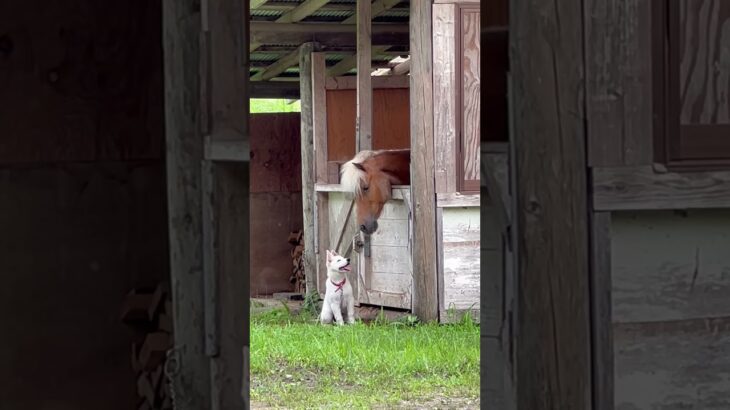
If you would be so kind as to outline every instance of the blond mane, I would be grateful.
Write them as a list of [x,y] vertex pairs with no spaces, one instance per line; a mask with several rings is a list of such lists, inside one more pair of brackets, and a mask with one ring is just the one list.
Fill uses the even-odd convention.
[[342,165],[340,172],[341,176],[340,183],[346,190],[353,193],[358,196],[362,196],[362,183],[366,177],[366,173],[355,166],[354,163],[361,163],[377,155],[380,151],[363,150],[357,154],[354,158]]

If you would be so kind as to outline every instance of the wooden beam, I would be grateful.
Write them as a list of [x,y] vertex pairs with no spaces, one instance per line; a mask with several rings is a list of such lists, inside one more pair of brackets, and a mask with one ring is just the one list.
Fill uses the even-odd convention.
[[730,208],[730,171],[684,172],[671,172],[661,168],[656,170],[651,166],[635,166],[631,167],[604,167],[594,168],[592,173],[593,197],[593,206],[596,211],[681,209]]
[[300,88],[298,82],[298,77],[296,77],[297,82],[291,81],[276,81],[278,78],[274,78],[266,82],[261,81],[255,82],[251,82],[249,86],[249,98],[274,98],[299,99]]
[[250,77],[250,81],[266,81],[275,77],[298,63],[300,55],[300,50],[296,50],[280,59],[263,70]]
[[[336,64],[328,69],[327,70],[327,76],[331,77],[335,77],[340,76],[347,73],[353,69],[357,67],[358,58],[358,54],[356,53],[351,55],[344,58]],[[377,46],[372,48],[372,55],[377,55],[387,50],[388,46]]]
[[313,125],[312,64],[312,54],[315,48],[313,43],[303,43],[299,49],[300,86],[301,106],[301,160],[302,174],[301,178],[302,194],[304,252],[303,259],[306,281],[306,294],[310,295],[317,290],[317,275],[316,271],[314,230],[315,228],[314,205],[314,151],[313,147],[314,141]]
[[369,0],[357,2],[357,50],[356,54],[357,64],[356,112],[356,152],[372,149],[372,88],[371,71],[372,55],[371,34],[371,3]]
[[312,106],[313,122],[314,144],[314,155],[315,183],[324,183],[328,182],[327,165],[327,108],[326,104],[325,71],[325,58],[326,54],[323,52],[318,52],[312,54],[312,98],[313,102]]
[[594,397],[593,402],[593,410],[614,410],[614,357],[612,315],[611,311],[612,307],[611,248],[611,212],[592,212],[591,217],[591,262],[592,340],[592,368]]
[[410,21],[410,49],[419,51],[412,56],[410,83],[410,132],[412,157],[411,166],[411,199],[413,219],[413,243],[412,252],[413,286],[412,304],[414,314],[423,321],[438,320],[436,217],[434,182],[434,142],[433,119],[432,50],[432,6],[430,1],[411,2]]
[[[371,14],[371,18],[378,16],[379,14],[392,8],[403,0],[375,0],[370,7],[372,11]],[[355,14],[342,21],[342,24],[354,24],[357,20],[357,14]]]
[[[300,23],[280,24],[273,22],[259,22],[255,21],[250,23],[252,39],[251,43],[270,44],[290,43],[299,44],[310,41],[316,42],[326,47],[354,47],[356,43],[356,25],[350,24],[324,23]],[[408,25],[404,24],[378,23],[372,25],[372,45],[406,46],[409,44],[408,35]]]
[[179,364],[178,371],[172,378],[173,389],[177,395],[187,397],[177,405],[180,410],[192,410],[211,407],[211,392],[210,361],[205,352],[202,240],[201,219],[202,215],[201,196],[201,162],[203,158],[203,137],[201,133],[201,107],[199,82],[201,62],[200,40],[202,36],[201,17],[197,0],[162,0],[162,10],[164,66],[166,164],[170,268],[175,334],[175,360]]
[[[374,89],[389,88],[409,88],[409,80],[407,77],[389,76],[382,76],[380,77],[372,77],[372,86]],[[357,76],[342,76],[340,77],[326,77],[325,84],[327,90],[346,89],[356,89],[357,80]]]
[[512,176],[517,188],[512,199],[517,210],[514,214],[517,262],[516,337],[514,346],[517,410],[591,409],[591,335],[589,277],[589,240],[585,116],[582,0],[557,0],[553,2],[528,2],[512,0],[510,4],[510,60],[513,120],[511,142],[514,154],[510,159],[516,170]]
[[306,0],[293,9],[279,17],[275,22],[280,23],[290,23],[299,22],[313,13],[329,2],[329,0]]
[[258,9],[259,8],[267,2],[269,0],[250,0],[250,10]]

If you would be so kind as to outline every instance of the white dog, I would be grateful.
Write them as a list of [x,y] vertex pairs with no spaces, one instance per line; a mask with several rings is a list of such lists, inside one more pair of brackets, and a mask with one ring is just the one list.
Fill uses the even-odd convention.
[[345,311],[348,323],[353,324],[355,320],[354,306],[355,302],[351,284],[347,280],[346,273],[350,271],[350,260],[339,255],[334,251],[327,250],[327,257],[326,262],[328,279],[326,285],[326,291],[320,319],[322,324],[327,324],[332,323],[333,318],[338,325],[344,325],[343,314],[343,310]]

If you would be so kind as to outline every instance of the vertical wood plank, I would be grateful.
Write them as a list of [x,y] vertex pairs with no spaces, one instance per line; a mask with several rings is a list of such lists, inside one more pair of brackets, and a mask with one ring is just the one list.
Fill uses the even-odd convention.
[[411,162],[411,202],[413,210],[413,250],[412,255],[413,277],[413,313],[423,321],[438,320],[438,304],[436,226],[434,179],[433,81],[432,74],[433,61],[432,56],[432,1],[411,2],[410,17],[410,50],[419,50],[411,58],[410,92],[411,150],[413,160]]
[[452,4],[433,4],[433,66],[439,68],[433,72],[434,120],[434,140],[435,146],[443,148],[434,152],[435,160],[435,192],[440,193],[447,193],[456,192],[457,172],[456,160],[458,151],[457,140],[457,92],[457,82],[456,61],[457,57],[456,46],[457,42],[455,37],[456,31],[455,19],[456,5]]
[[585,0],[586,84],[589,166],[607,166],[651,164],[653,160],[652,118],[652,76],[658,74],[652,67],[651,25],[661,22],[652,22],[650,9],[653,2],[644,0]]
[[217,305],[218,353],[211,362],[211,374],[213,394],[212,410],[240,409],[248,407],[248,390],[244,391],[245,397],[241,397],[241,386],[246,386],[248,369],[244,367],[244,348],[248,348],[248,319],[250,252],[243,238],[250,238],[249,221],[249,181],[250,171],[249,162],[220,162],[215,164],[216,196],[225,200],[216,201],[215,213],[218,221],[217,231],[218,249],[218,266],[216,280],[218,284]]
[[205,346],[206,354],[211,357],[217,356],[219,352],[217,321],[218,300],[217,261],[217,221],[215,209],[214,174],[214,166],[211,160],[203,160],[201,165],[202,207],[203,263],[205,315]]
[[459,6],[459,32],[458,59],[459,93],[460,99],[457,111],[460,119],[459,123],[461,154],[458,166],[461,171],[460,191],[479,191],[480,165],[479,159],[480,153],[480,34],[479,27],[480,13],[478,7],[468,6]]
[[356,146],[357,152],[372,149],[372,96],[371,65],[371,21],[372,17],[371,10],[371,1],[357,1],[357,9],[356,13],[357,17],[356,49],[357,55],[357,117]]
[[517,409],[524,410],[592,409],[591,376],[589,270],[587,184],[583,114],[585,103],[583,94],[584,78],[582,0],[557,0],[553,2],[528,2],[513,0],[510,4],[510,48],[514,118],[511,142],[514,148],[517,211],[514,215],[517,222],[518,280],[516,358],[516,387]]
[[318,192],[316,195],[316,206],[317,224],[316,228],[318,233],[317,248],[315,254],[315,263],[317,275],[317,289],[321,297],[324,297],[326,280],[326,269],[324,257],[324,251],[330,249],[329,226],[329,194],[325,192]]
[[612,317],[611,309],[612,299],[611,258],[611,212],[592,212],[591,239],[591,299],[592,309],[591,320],[592,324],[593,384],[594,398],[593,403],[593,410],[614,410],[614,367]]
[[314,164],[317,183],[335,183],[328,180],[327,159],[327,111],[325,82],[326,76],[326,66],[325,61],[326,53],[322,52],[317,52],[312,54],[312,108],[313,122],[314,144]]
[[303,43],[299,49],[300,90],[301,106],[301,148],[302,182],[303,233],[304,243],[303,263],[306,277],[306,292],[308,296],[317,290],[314,231],[315,227],[314,220],[314,153],[313,146],[314,140],[313,127],[312,68],[312,53],[314,49],[314,43]]
[[191,410],[210,407],[211,395],[210,364],[205,352],[204,337],[203,265],[201,247],[202,238],[201,225],[201,161],[203,157],[203,139],[200,133],[199,77],[201,18],[198,5],[194,0],[173,1],[163,0],[163,39],[164,61],[166,160],[167,175],[170,264],[175,340],[174,354],[180,368],[172,377],[174,390],[179,399],[178,409]]

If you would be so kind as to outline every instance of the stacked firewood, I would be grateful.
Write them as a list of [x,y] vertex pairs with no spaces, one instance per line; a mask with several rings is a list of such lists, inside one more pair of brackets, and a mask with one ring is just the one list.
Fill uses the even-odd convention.
[[172,310],[169,291],[165,285],[161,284],[155,287],[134,289],[126,296],[122,309],[121,320],[131,328],[134,335],[131,353],[131,363],[137,377],[137,392],[140,400],[138,410],[172,410],[172,398],[170,394],[169,384],[165,375],[164,368],[167,352],[173,345],[173,333]]
[[299,293],[304,293],[305,289],[305,277],[303,257],[304,248],[303,235],[302,230],[294,232],[291,232],[289,236],[288,241],[293,247],[291,251],[292,263],[293,267],[292,270],[292,274],[290,277],[290,283],[294,284],[295,287],[294,292]]

